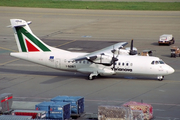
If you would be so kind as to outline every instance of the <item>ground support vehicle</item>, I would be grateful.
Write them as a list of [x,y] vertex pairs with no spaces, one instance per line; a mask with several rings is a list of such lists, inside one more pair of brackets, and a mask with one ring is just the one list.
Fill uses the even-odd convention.
[[166,45],[170,45],[175,43],[175,42],[174,38],[172,34],[164,34],[160,36],[158,43],[160,45],[165,44]]
[[143,120],[149,120],[153,118],[153,109],[152,105],[145,103],[143,103],[132,101],[126,103],[122,105],[125,107],[128,107],[132,109],[130,110],[137,110],[133,112],[136,113],[138,113],[139,110],[142,111],[143,115],[142,114]]
[[65,120],[70,119],[71,110],[70,105],[70,103],[64,102],[57,102],[49,101],[45,101],[41,103],[40,103],[36,105],[35,104],[35,109],[38,110],[46,111],[46,119],[52,119]]
[[132,111],[129,107],[119,106],[118,106],[103,105],[99,106],[98,107],[98,120],[130,120],[134,119],[132,118],[133,114],[132,116]]
[[179,56],[180,58],[180,51],[179,47],[174,46],[172,47],[171,47],[170,51],[171,49],[171,57],[175,57]]
[[14,112],[13,110],[11,114],[13,115],[20,116],[31,116],[31,119],[45,119],[46,117],[46,111],[34,110],[14,110]]
[[144,51],[140,54],[143,56],[152,56],[152,50],[142,50]]
[[57,96],[53,98],[52,97],[51,101],[56,102],[66,102],[70,103],[71,107],[71,116],[77,117],[76,116],[78,117],[82,114],[84,113],[84,97],[78,96]]
[[12,108],[13,98],[13,94],[11,93],[2,93],[4,94],[0,94],[0,113],[5,114],[7,114],[12,111],[11,106]]

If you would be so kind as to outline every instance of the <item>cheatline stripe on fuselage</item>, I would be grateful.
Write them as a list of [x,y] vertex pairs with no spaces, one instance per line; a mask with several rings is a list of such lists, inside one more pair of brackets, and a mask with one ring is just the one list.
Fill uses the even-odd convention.
[[22,52],[27,52],[26,46],[25,46],[22,34],[23,34],[36,45],[43,51],[50,51],[50,49],[48,48],[42,43],[32,35],[26,30],[22,27],[16,27],[16,29],[19,40],[21,46]]

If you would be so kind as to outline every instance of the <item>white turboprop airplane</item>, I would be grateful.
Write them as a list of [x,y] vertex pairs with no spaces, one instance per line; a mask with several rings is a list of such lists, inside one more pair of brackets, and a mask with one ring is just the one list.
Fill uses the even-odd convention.
[[[163,62],[160,58],[156,57],[148,56],[143,56],[135,55],[136,51],[130,49],[127,56],[127,50],[122,49],[128,42],[121,42],[105,48],[91,53],[87,53],[73,52],[68,51],[52,47],[46,44],[33,34],[29,26],[30,23],[20,19],[10,19],[11,24],[12,25],[8,26],[13,28],[15,37],[19,52],[13,52],[9,54],[15,57],[29,61],[49,67],[61,70],[70,71],[74,71],[89,74],[89,78],[90,80],[94,79],[98,75],[102,76],[115,75],[148,75],[157,76],[158,81],[162,81],[165,75],[171,74],[175,71],[173,68]],[[121,54],[125,53],[125,55]]]

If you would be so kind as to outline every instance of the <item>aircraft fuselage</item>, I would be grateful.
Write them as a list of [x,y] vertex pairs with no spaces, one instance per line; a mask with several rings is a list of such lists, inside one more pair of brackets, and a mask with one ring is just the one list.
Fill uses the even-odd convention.
[[157,57],[147,56],[136,56],[120,55],[113,69],[113,65],[109,66],[107,66],[100,64],[96,64],[87,60],[77,61],[73,61],[74,58],[88,54],[88,53],[67,52],[66,52],[59,54],[61,52],[34,52],[26,53],[20,52],[22,53],[11,53],[11,57],[12,56],[26,60],[43,65],[49,67],[61,70],[70,71],[76,71],[89,74],[93,72],[96,72],[102,76],[117,74],[124,75],[122,74],[137,75],[154,75],[159,76],[171,74],[175,70],[172,68]]

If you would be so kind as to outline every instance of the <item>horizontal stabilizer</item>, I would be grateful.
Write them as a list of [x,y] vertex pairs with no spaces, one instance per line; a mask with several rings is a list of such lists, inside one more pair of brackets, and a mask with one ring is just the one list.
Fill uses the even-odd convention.
[[11,21],[11,25],[7,26],[8,27],[17,27],[24,26],[28,25],[32,23],[32,21],[29,21],[27,22],[23,20],[17,19],[16,20],[14,19],[9,20]]

